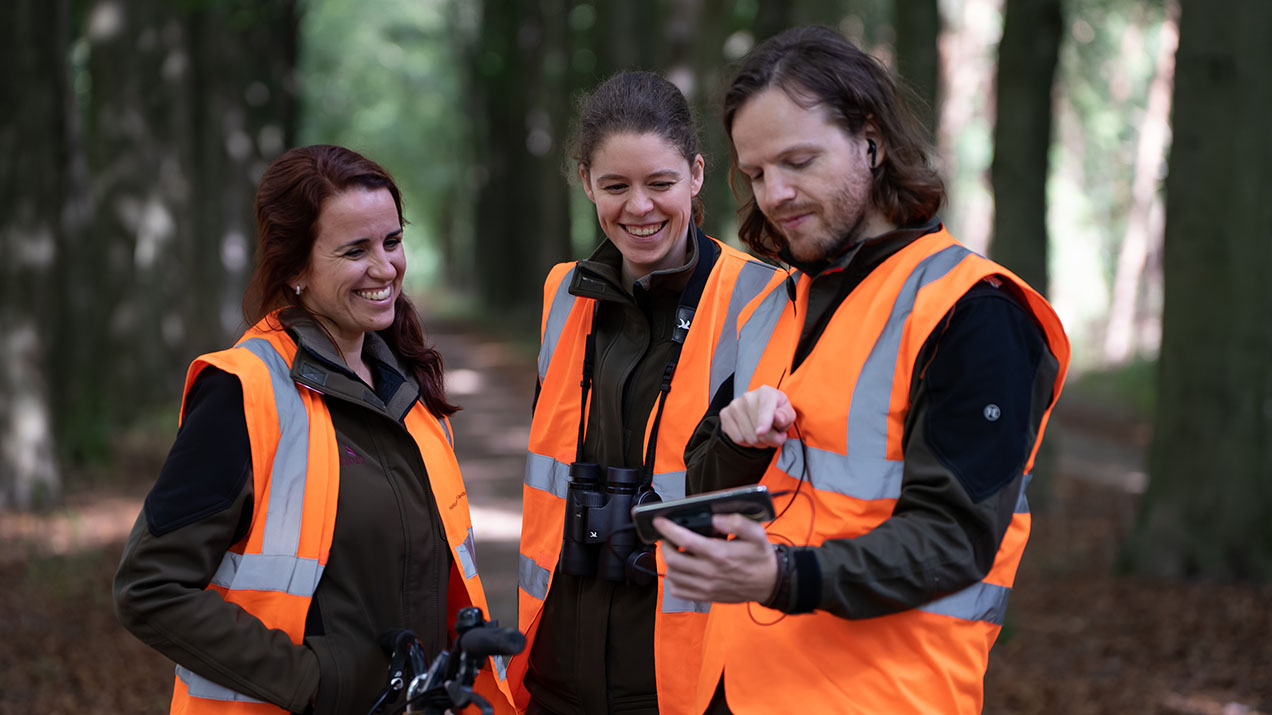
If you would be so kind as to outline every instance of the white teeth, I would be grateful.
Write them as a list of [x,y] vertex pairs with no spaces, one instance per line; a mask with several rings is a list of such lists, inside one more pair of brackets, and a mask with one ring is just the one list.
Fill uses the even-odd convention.
[[645,237],[653,235],[662,229],[666,222],[661,222],[663,223],[640,227],[627,225],[625,227],[628,232],[636,236]]
[[361,297],[374,301],[382,300],[386,298],[390,295],[391,289],[387,287],[378,291],[355,291],[355,293]]

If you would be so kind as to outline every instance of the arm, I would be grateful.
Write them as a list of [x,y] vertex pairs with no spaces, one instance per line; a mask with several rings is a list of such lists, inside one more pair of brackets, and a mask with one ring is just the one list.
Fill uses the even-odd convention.
[[[772,607],[794,613],[822,609],[846,618],[874,617],[915,607],[979,581],[988,572],[1015,508],[1022,474],[1043,414],[1050,401],[1056,365],[1031,318],[1005,294],[987,287],[971,290],[945,320],[946,329],[930,339],[921,354],[912,390],[912,403],[903,444],[905,464],[901,493],[892,516],[871,532],[854,539],[831,540],[818,547],[777,547],[778,578],[768,601]],[[990,401],[1001,406],[999,418],[991,422],[980,415]],[[720,550],[747,539],[742,532],[737,540],[712,546]],[[701,579],[719,578],[721,574],[698,571]],[[675,530],[669,534],[674,542],[686,536]]]
[[182,428],[132,530],[114,581],[115,608],[122,624],[141,640],[188,669],[227,687],[296,712],[304,711],[318,684],[318,661],[308,648],[294,644],[284,632],[271,629],[207,587],[228,548],[246,534],[252,513],[252,487],[249,444],[242,404],[242,389],[236,377],[208,367],[192,387]]

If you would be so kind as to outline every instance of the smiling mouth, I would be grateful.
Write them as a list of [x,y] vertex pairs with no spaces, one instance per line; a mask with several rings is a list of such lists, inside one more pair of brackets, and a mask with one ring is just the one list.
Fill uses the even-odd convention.
[[373,291],[357,290],[354,291],[356,295],[365,299],[373,301],[380,301],[386,299],[391,293],[391,287],[386,287],[382,289]]
[[639,226],[623,224],[623,228],[629,233],[638,237],[650,237],[662,230],[662,228],[667,225],[667,220],[656,224],[650,224]]

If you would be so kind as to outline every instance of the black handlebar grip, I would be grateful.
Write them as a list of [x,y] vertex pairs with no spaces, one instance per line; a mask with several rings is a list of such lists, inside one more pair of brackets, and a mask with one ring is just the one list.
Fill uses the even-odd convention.
[[490,626],[470,628],[458,637],[456,646],[458,650],[474,658],[481,659],[493,655],[513,655],[519,653],[524,649],[526,642],[524,635],[515,629]]
[[377,640],[384,653],[391,655],[408,643],[416,638],[416,634],[412,631],[408,629],[390,629],[383,632],[379,635]]

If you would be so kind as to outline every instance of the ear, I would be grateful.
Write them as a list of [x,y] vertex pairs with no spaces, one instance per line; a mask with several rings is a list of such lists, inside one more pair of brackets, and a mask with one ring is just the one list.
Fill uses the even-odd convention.
[[578,169],[585,193],[589,199],[595,204],[596,200],[594,195],[594,191],[591,185],[589,172],[586,166],[580,163]]
[[702,188],[705,176],[705,163],[701,154],[696,154],[691,165],[691,197],[697,196]]
[[867,152],[864,156],[866,165],[875,168],[882,166],[885,159],[887,148],[880,133],[872,120],[868,119],[863,126],[860,135],[862,142],[862,151],[866,152],[872,141],[875,149],[873,158]]

